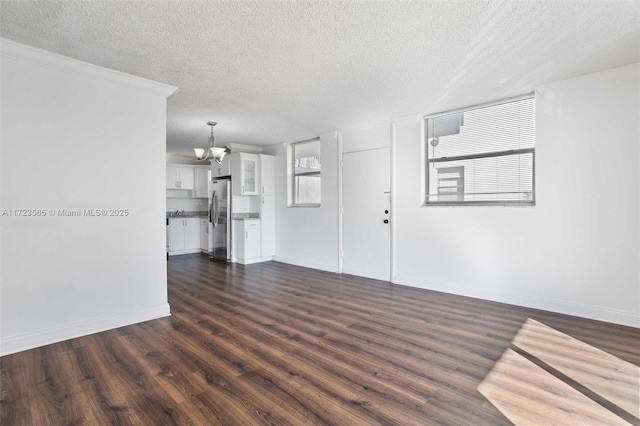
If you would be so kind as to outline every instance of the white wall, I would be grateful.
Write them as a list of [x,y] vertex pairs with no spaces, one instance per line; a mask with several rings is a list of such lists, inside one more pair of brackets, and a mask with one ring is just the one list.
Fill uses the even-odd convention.
[[[1,173],[1,209],[46,209],[45,217],[18,217],[5,214],[0,218],[1,251],[0,256],[0,353],[5,354],[115,327],[168,315],[165,249],[165,196],[166,98],[174,88],[80,62],[0,39],[1,55]],[[61,217],[49,211],[59,209],[129,209],[126,217]]]
[[339,193],[338,180],[339,166],[338,168],[340,136],[336,131],[320,135],[321,147],[322,180],[321,185],[321,207],[287,207],[287,148],[283,145],[273,146],[264,153],[275,155],[276,185],[275,191],[276,213],[276,254],[273,260],[324,270],[335,272],[339,270],[339,246],[338,207]]
[[422,207],[421,166],[421,119],[395,125],[395,282],[442,291],[538,308],[636,326],[640,326],[640,200],[639,65],[633,65],[575,79],[550,84],[537,88],[536,193],[537,206],[527,208],[479,207]]
[[342,153],[390,147],[390,127],[389,123],[385,123],[380,126],[342,133]]

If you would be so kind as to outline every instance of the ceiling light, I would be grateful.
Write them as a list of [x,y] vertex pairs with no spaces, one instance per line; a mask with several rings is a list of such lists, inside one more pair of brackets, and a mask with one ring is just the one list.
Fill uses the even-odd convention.
[[230,152],[228,148],[215,147],[214,137],[213,132],[213,127],[218,123],[211,121],[206,124],[211,126],[211,133],[209,139],[209,147],[207,150],[200,148],[194,148],[195,154],[197,160],[202,161],[209,159],[213,159],[219,164],[221,164],[224,156]]

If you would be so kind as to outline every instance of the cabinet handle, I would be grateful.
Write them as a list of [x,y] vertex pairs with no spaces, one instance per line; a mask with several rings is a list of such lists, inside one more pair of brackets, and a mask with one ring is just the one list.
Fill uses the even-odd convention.
[[248,239],[248,231],[245,231],[245,238]]
[[262,186],[262,192],[264,195],[265,190],[264,192],[264,186]]
[[241,188],[241,193],[244,193],[244,185],[242,185]]

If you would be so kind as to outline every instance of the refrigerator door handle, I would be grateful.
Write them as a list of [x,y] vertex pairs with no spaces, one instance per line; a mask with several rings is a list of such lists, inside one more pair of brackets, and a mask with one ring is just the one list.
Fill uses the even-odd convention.
[[215,217],[216,211],[216,191],[214,190],[212,194],[210,208],[210,221],[213,225],[214,229],[215,228],[215,224],[216,216]]
[[214,228],[217,228],[219,216],[218,205],[218,201],[217,197],[214,197],[214,217],[213,224]]
[[213,190],[209,204],[209,222],[212,222],[213,220],[213,212],[215,196],[217,194]]

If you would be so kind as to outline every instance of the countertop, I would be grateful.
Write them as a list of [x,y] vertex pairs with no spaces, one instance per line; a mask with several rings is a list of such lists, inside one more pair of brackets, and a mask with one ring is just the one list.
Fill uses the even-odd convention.
[[182,218],[208,218],[208,212],[206,211],[181,211],[179,215],[174,212],[166,212],[166,217],[170,219],[175,218],[177,219]]
[[256,219],[260,219],[260,214],[258,213],[232,213],[231,218],[233,220],[239,220]]
[[[166,212],[166,217],[170,219],[191,218],[208,218],[208,211],[185,211],[178,214],[174,212]],[[260,219],[260,213],[232,213],[231,219],[234,220]]]

